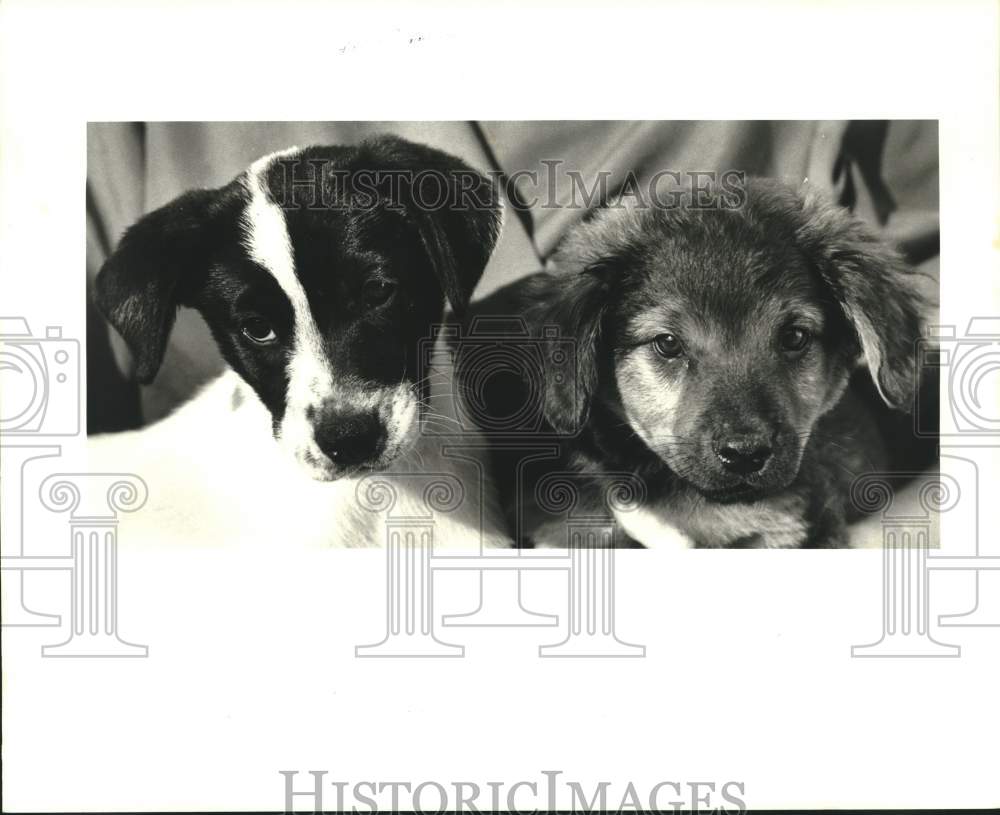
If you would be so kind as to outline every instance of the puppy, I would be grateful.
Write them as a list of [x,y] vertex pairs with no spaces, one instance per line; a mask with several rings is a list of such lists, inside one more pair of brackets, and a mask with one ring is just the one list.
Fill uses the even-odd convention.
[[[244,504],[254,504],[242,487],[254,480],[262,506],[221,512],[231,516],[247,512],[260,524],[262,515],[299,507],[301,525],[330,545],[373,544],[354,498],[357,478],[401,465],[413,451],[425,473],[455,468],[414,448],[430,391],[430,377],[421,374],[420,345],[442,319],[446,302],[462,314],[499,236],[502,206],[489,179],[448,154],[396,138],[382,136],[355,147],[328,146],[291,149],[261,159],[222,188],[189,192],[132,225],[96,279],[96,303],[131,351],[137,380],[147,384],[158,374],[178,307],[193,307],[201,313],[231,370],[186,407],[154,429],[142,430],[131,442],[161,452],[153,474],[172,468],[180,484],[166,484],[180,510],[193,496],[177,492],[202,469],[213,505],[227,492]],[[323,528],[311,527],[301,497],[322,510]],[[293,471],[329,488],[314,488],[290,475]],[[467,543],[480,543],[477,528]]]
[[[705,547],[846,546],[846,524],[852,516],[848,487],[857,474],[887,466],[878,401],[905,411],[911,404],[915,385],[914,345],[920,333],[920,301],[905,263],[845,210],[767,180],[749,180],[745,204],[740,208],[644,207],[626,202],[597,211],[568,235],[555,256],[554,271],[536,274],[497,293],[477,309],[477,315],[522,315],[536,337],[551,337],[550,360],[569,338],[576,343],[575,375],[547,375],[537,391],[546,423],[536,438],[561,437],[558,467],[584,476],[624,470],[642,477],[648,494],[642,510],[616,514],[625,533],[651,546],[670,538]],[[511,477],[515,456],[500,451],[496,457],[506,501],[521,503],[519,542],[543,543],[553,527],[533,495],[538,476]],[[522,386],[482,395],[497,416],[510,415],[533,392],[522,376]]]

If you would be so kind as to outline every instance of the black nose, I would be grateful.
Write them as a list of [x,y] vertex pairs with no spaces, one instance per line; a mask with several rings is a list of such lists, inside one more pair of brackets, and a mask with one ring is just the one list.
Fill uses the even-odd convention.
[[765,436],[758,434],[748,434],[744,435],[730,435],[716,441],[712,448],[726,470],[741,475],[748,475],[758,472],[763,469],[772,454],[772,448]]
[[383,443],[384,433],[383,427],[375,413],[347,413],[337,412],[325,415],[314,431],[315,440],[323,453],[337,465],[343,467],[353,466],[374,460],[378,454]]

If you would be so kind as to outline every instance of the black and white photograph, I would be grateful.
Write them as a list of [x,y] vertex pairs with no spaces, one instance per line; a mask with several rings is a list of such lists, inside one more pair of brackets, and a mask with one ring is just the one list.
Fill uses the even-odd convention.
[[[895,474],[893,490],[936,465],[937,370],[917,352],[939,302],[938,146],[936,121],[95,123],[88,130],[88,271],[90,276],[88,432],[119,469],[140,469],[156,482],[158,523],[244,542],[286,489],[315,502],[299,506],[319,546],[383,546],[381,525],[357,510],[357,492],[382,474],[449,473],[475,488],[438,545],[475,547],[662,546],[806,548],[882,544],[851,523],[867,517],[865,502],[850,489],[864,475]],[[611,538],[567,539],[564,498],[579,512],[615,518],[615,497],[624,498]],[[617,476],[628,496],[604,488]]]
[[[316,3],[180,6],[8,2],[3,9],[0,368],[4,811],[551,812],[967,810],[996,807],[996,706],[989,702],[1000,656],[1000,512],[991,499],[1000,469],[999,17],[996,3],[902,5],[883,0],[868,7],[639,5],[613,25],[597,7],[349,9]],[[72,35],[91,21],[100,32],[86,45]]]

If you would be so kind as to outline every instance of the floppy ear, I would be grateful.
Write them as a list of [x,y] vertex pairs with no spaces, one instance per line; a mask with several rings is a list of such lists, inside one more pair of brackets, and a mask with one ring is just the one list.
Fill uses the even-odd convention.
[[923,299],[914,287],[914,273],[897,252],[883,242],[861,222],[842,208],[813,196],[803,199],[801,222],[797,230],[798,242],[817,267],[824,281],[853,327],[863,356],[879,393],[889,406],[905,410],[911,410],[917,383],[916,341],[921,337]]
[[570,378],[547,377],[545,391],[545,414],[548,421],[559,434],[573,434],[586,423],[600,374],[603,326],[613,291],[618,290],[626,279],[627,270],[635,261],[635,237],[648,228],[648,220],[655,211],[638,207],[623,200],[618,205],[595,209],[586,215],[583,221],[569,230],[558,246],[553,258],[556,273],[544,275],[546,290],[535,299],[540,302],[541,317],[531,316],[536,324],[558,326],[559,336],[548,341],[546,351],[550,360],[557,351],[557,343],[569,341],[575,356]]
[[178,307],[184,298],[185,278],[206,267],[211,244],[212,220],[218,209],[219,190],[199,190],[190,192],[144,217],[127,230],[113,254],[106,260],[95,281],[95,302],[102,313],[125,341],[134,358],[134,378],[144,385],[151,382],[159,369]]
[[502,223],[502,207],[497,189],[490,179],[455,157],[440,150],[412,143],[400,138],[384,136],[367,142],[365,146],[379,155],[381,163],[406,172],[401,188],[405,209],[416,225],[438,280],[454,312],[460,317],[464,314],[474,290],[497,243]]
[[574,435],[587,421],[591,404],[598,382],[602,324],[608,301],[610,269],[600,265],[592,265],[579,272],[549,277],[552,288],[548,302],[539,321],[549,336],[543,335],[546,364],[558,361],[560,354],[569,353],[569,365],[552,364],[552,371],[547,371],[544,392],[544,413],[547,420],[560,435]]

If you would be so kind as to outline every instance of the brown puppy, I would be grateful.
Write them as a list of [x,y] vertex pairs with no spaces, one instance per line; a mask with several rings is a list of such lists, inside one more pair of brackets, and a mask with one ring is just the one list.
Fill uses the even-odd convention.
[[[625,529],[651,546],[649,513],[702,546],[841,546],[850,515],[849,484],[859,473],[882,469],[888,464],[877,420],[879,397],[890,407],[909,410],[915,390],[914,344],[920,333],[920,303],[904,261],[843,209],[771,181],[750,180],[744,205],[737,209],[655,208],[623,205],[600,210],[570,233],[557,254],[554,272],[538,274],[510,286],[480,304],[476,315],[521,315],[545,352],[546,334],[562,348],[567,338],[575,340],[576,376],[555,376],[550,369],[538,391],[544,422],[532,436],[562,436],[560,468],[582,473],[635,472],[647,487],[646,522],[620,517]],[[521,542],[541,542],[547,522],[534,499],[534,477],[512,479],[501,474],[507,501],[520,504]],[[496,416],[514,415],[517,401],[532,398],[526,374],[519,389],[506,385],[482,396]],[[515,456],[496,455],[500,469],[516,467]],[[868,392],[854,370],[867,366]]]

